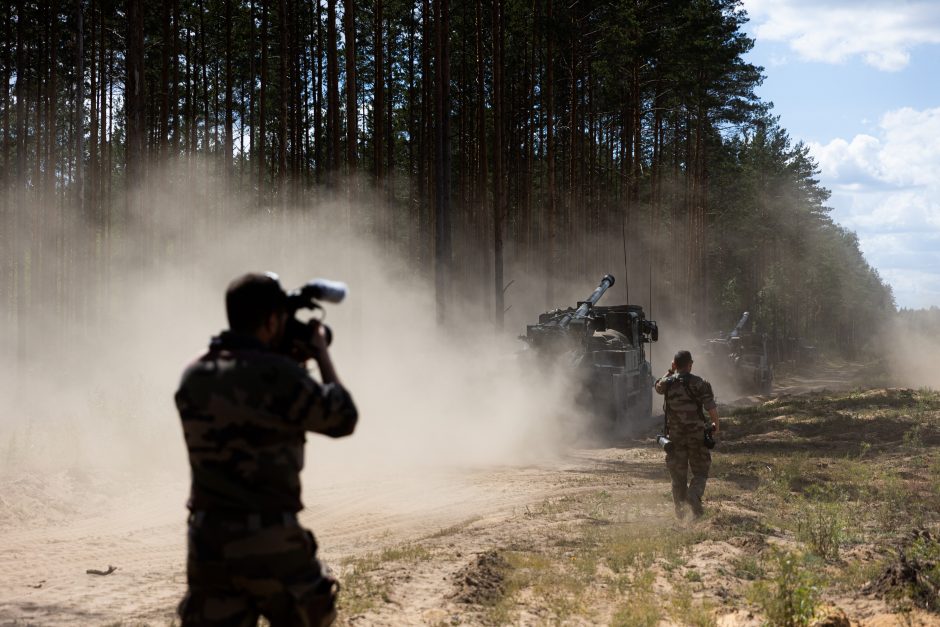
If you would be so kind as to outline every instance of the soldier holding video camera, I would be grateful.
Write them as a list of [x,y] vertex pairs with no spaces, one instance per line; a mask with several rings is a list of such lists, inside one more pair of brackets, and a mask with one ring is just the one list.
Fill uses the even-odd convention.
[[[316,557],[317,547],[313,534],[299,525],[296,513],[302,509],[300,475],[304,462],[304,445],[308,431],[339,438],[353,433],[357,420],[357,408],[336,374],[328,349],[329,329],[315,320],[301,324],[293,315],[299,306],[316,307],[309,292],[286,294],[275,274],[247,274],[231,282],[225,295],[229,329],[211,340],[208,351],[186,369],[175,397],[182,423],[192,474],[188,536],[187,592],[178,609],[183,625],[255,625],[262,614],[275,627],[282,625],[327,626],[334,621],[337,583]],[[322,383],[313,379],[303,365],[310,358],[318,363]]]
[[[714,446],[713,433],[719,433],[719,417],[711,385],[705,380],[691,373],[693,361],[690,351],[682,350],[677,352],[668,372],[654,383],[656,392],[664,396],[664,409],[666,424],[666,434],[659,440],[666,452],[666,463],[669,470],[672,484],[672,491],[677,517],[684,518],[686,504],[690,507],[694,516],[699,519],[704,513],[702,501],[711,462],[710,448]],[[711,420],[711,424],[706,424],[706,410]],[[692,481],[687,483],[689,469],[692,475]]]

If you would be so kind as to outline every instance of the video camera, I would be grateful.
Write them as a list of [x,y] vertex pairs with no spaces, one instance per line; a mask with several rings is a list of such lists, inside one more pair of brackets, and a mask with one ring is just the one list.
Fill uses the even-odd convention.
[[323,317],[316,318],[317,323],[312,325],[297,318],[296,314],[301,310],[324,311],[321,302],[338,304],[344,300],[348,293],[348,288],[345,283],[324,279],[314,279],[300,287],[287,293],[286,309],[289,316],[280,350],[303,362],[313,356],[313,336],[319,324],[325,331],[327,345],[331,344],[333,336],[331,329],[322,322]]

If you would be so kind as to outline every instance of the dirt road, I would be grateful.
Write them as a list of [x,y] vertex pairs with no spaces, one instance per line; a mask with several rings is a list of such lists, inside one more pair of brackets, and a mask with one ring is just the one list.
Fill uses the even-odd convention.
[[[121,484],[121,479],[83,471],[4,479],[0,489],[0,625],[11,624],[171,624],[174,607],[184,588],[184,525],[185,477],[163,476],[141,484]],[[458,569],[476,552],[500,544],[496,538],[527,534],[526,528],[539,525],[538,517],[531,514],[545,501],[592,489],[598,478],[614,472],[644,492],[662,491],[663,483],[635,477],[621,464],[627,460],[660,471],[658,455],[647,449],[607,449],[574,452],[547,465],[454,471],[428,468],[317,487],[301,521],[316,531],[324,558],[340,570],[351,559],[431,538],[453,535],[461,546],[450,561],[440,560],[418,599],[408,585],[394,592],[419,604],[400,619],[423,624],[426,612],[436,615],[452,590],[439,576]],[[106,569],[111,564],[118,569],[107,577],[86,574],[86,569]]]
[[[759,625],[755,580],[774,577],[776,549],[795,550],[803,546],[799,530],[815,502],[806,493],[806,476],[818,482],[848,482],[841,508],[858,507],[866,486],[891,485],[900,495],[881,490],[882,505],[864,504],[893,533],[916,516],[931,529],[929,468],[940,467],[929,428],[910,429],[911,421],[940,417],[940,400],[884,390],[850,399],[797,395],[814,388],[851,388],[852,369],[823,367],[823,380],[783,379],[779,397],[743,399],[742,417],[731,418],[726,427],[727,449],[717,459],[709,485],[710,513],[703,523],[676,522],[661,452],[650,440],[624,440],[608,448],[580,448],[528,465],[478,468],[390,467],[349,479],[306,477],[304,524],[316,532],[324,559],[342,576],[342,624],[484,624]],[[168,471],[144,479],[101,469],[81,469],[64,472],[9,474],[0,479],[0,625],[171,625],[184,587],[184,509],[186,476]],[[858,592],[887,556],[867,522],[851,540],[842,537],[843,554],[812,567],[831,573],[825,599],[847,611],[856,625],[939,624],[935,614],[892,606],[883,599]],[[881,435],[882,449],[870,449],[848,442],[861,461],[840,449],[832,459],[791,455],[801,438],[820,438],[820,429],[851,419],[856,429],[869,410],[883,421],[897,414],[896,431]],[[865,517],[856,510],[839,509],[839,520]],[[916,443],[927,451],[912,459],[908,448]],[[117,567],[106,577],[85,572]],[[927,502],[927,514],[906,511]]]

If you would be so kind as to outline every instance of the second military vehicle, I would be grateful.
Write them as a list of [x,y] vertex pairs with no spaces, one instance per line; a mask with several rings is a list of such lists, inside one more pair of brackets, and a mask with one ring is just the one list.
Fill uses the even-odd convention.
[[747,331],[747,325],[750,319],[750,313],[745,311],[736,326],[728,334],[722,333],[706,341],[704,351],[711,367],[723,371],[733,386],[737,387],[739,392],[747,394],[767,394],[771,392],[774,374],[769,352],[767,335]]

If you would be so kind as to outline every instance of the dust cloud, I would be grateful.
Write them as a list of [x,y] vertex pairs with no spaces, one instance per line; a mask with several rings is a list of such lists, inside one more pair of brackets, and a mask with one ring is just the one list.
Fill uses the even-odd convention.
[[906,322],[904,318],[898,317],[889,323],[881,337],[882,354],[888,375],[888,382],[892,385],[913,388],[924,387],[940,391],[940,372],[933,363],[933,357],[940,354],[940,335],[928,328],[916,328]]
[[[334,330],[333,357],[340,377],[352,392],[360,410],[360,423],[353,437],[332,441],[311,435],[307,448],[307,480],[321,486],[343,477],[387,477],[390,473],[433,474],[435,470],[526,463],[551,458],[577,429],[578,420],[564,376],[536,376],[517,355],[523,345],[514,336],[525,329],[508,325],[501,335],[480,314],[483,308],[454,292],[449,325],[435,325],[433,283],[369,234],[375,204],[367,198],[354,208],[341,196],[268,212],[235,210],[241,200],[227,196],[212,176],[169,170],[143,191],[132,212],[120,217],[110,250],[82,260],[80,251],[102,246],[101,230],[82,220],[58,220],[36,232],[7,219],[4,240],[14,231],[21,246],[32,246],[37,268],[31,278],[25,321],[5,325],[0,335],[0,453],[0,474],[49,473],[80,470],[102,476],[169,477],[183,485],[189,469],[173,396],[182,368],[204,350],[210,337],[225,328],[224,290],[231,278],[248,271],[275,270],[288,290],[316,276],[342,280],[351,286],[346,303],[326,306],[327,322]],[[543,306],[516,301],[515,307],[534,318]],[[57,215],[50,208],[22,207],[40,215]],[[15,306],[6,306],[5,320],[15,320]],[[15,334],[27,333],[26,354]],[[83,269],[69,273],[67,263]],[[64,249],[71,259],[57,258]]]

